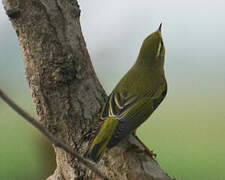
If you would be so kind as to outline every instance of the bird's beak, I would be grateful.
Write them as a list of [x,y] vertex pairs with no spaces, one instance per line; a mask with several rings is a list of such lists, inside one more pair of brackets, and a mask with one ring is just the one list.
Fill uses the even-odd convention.
[[160,23],[158,30],[159,31],[161,32],[162,23]]

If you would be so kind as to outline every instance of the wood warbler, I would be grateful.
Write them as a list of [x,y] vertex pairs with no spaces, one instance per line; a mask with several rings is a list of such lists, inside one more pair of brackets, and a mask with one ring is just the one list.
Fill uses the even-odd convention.
[[100,113],[100,117],[103,121],[100,127],[97,128],[95,135],[88,148],[86,156],[95,162],[99,161],[104,151],[113,147],[116,145],[133,132],[148,118],[163,100],[167,92],[167,85],[164,72],[164,64],[165,50],[161,33],[161,23],[158,30],[149,35],[143,42],[137,59],[135,63],[132,67],[120,81],[110,95],[107,100]]

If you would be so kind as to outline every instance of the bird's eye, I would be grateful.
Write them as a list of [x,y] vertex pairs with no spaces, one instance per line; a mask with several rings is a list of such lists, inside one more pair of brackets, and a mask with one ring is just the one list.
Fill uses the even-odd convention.
[[162,46],[164,45],[162,40],[161,38],[161,42]]
[[162,55],[162,53],[164,46],[162,39],[161,40],[161,44],[160,53],[158,54]]
[[163,54],[163,49],[164,47],[162,39],[161,40],[159,44],[157,52],[156,57],[160,57],[160,59]]

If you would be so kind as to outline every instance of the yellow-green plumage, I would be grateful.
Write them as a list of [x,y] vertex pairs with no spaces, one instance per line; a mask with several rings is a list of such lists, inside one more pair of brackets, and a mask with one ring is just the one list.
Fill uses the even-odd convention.
[[103,124],[99,127],[97,132],[88,149],[87,154],[89,158],[96,162],[100,160],[102,154],[107,148],[111,148],[117,144],[131,133],[135,131],[137,127],[145,121],[153,112],[163,100],[167,91],[167,86],[164,71],[164,61],[165,51],[160,30],[161,26],[160,24],[160,28],[145,39],[140,50],[138,57],[134,65],[120,81],[110,95],[100,114],[100,118],[104,120]]

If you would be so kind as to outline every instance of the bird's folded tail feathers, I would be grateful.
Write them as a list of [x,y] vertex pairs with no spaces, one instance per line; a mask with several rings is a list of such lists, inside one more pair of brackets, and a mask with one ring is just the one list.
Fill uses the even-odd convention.
[[115,130],[118,123],[118,122],[119,121],[114,118],[110,117],[106,119],[100,128],[97,134],[89,146],[88,150],[85,156],[92,160],[92,161],[97,162],[99,161],[102,155],[105,151],[107,148],[108,143],[109,143],[112,136],[113,136],[114,130]]

